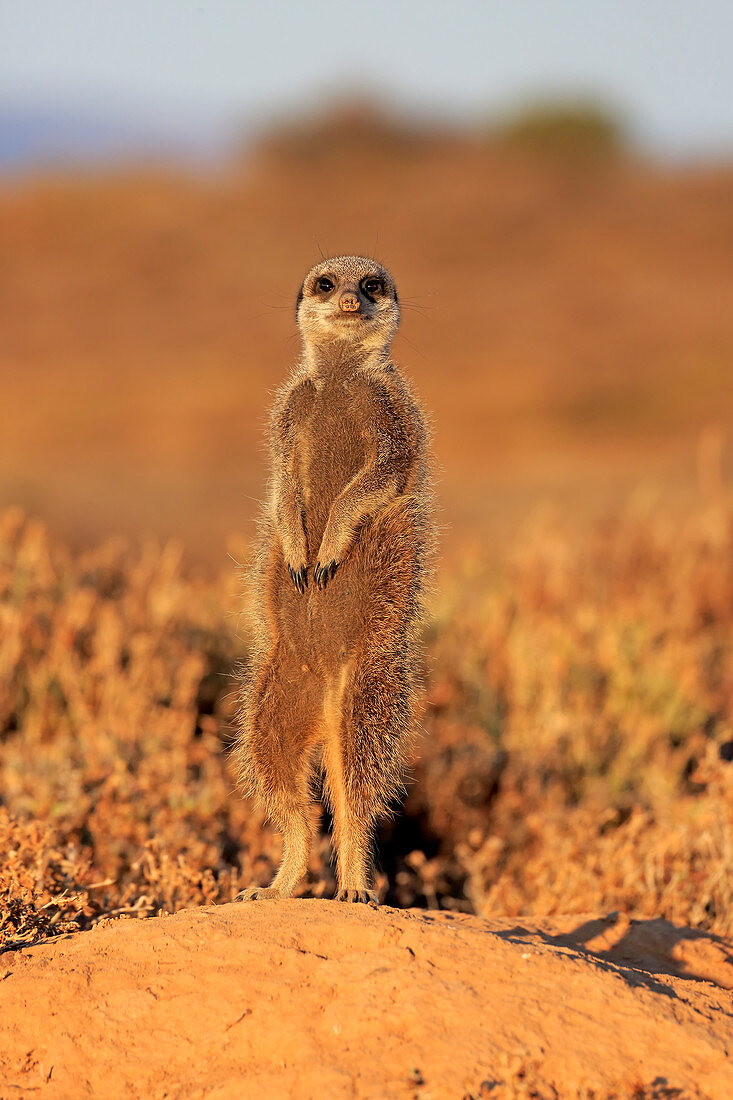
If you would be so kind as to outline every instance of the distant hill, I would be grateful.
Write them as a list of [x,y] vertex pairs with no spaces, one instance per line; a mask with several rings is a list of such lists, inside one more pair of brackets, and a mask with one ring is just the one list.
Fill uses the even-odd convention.
[[[731,470],[733,320],[729,306],[733,241],[733,166],[666,166],[617,145],[614,131],[586,116],[515,117],[513,130],[444,131],[352,109],[261,134],[219,173],[129,168],[59,181],[37,169],[31,183],[7,171],[0,192],[0,387],[0,503],[18,503],[48,519],[54,529],[81,541],[111,530],[183,535],[192,554],[218,555],[232,529],[249,534],[266,475],[261,444],[265,408],[300,351],[292,312],[300,280],[321,252],[363,251],[383,258],[397,277],[404,314],[394,351],[436,416],[436,441],[448,538],[510,530],[538,501],[569,501],[583,517],[603,511],[643,482],[686,494],[696,491],[698,464],[705,483],[715,485]],[[69,131],[95,150],[131,139],[129,130],[92,127],[92,105],[83,125]],[[156,127],[153,120],[134,135],[138,151]],[[575,156],[575,149],[609,148],[611,155]]]
[[67,105],[8,103],[0,103],[0,172],[52,166],[88,166],[111,161],[157,159],[187,160],[219,154],[226,148],[228,136],[222,126],[202,125],[199,121],[183,123],[161,117],[145,118],[108,109]]

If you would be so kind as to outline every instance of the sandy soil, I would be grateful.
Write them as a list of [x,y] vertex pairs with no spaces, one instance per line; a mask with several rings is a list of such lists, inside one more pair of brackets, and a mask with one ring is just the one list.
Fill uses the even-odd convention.
[[351,1097],[574,1096],[591,1087],[595,1096],[721,1097],[733,1095],[733,1067],[727,1054],[733,1047],[733,944],[664,922],[569,918],[529,924],[440,913],[340,906],[327,901],[290,901],[189,910],[148,921],[124,921],[27,949],[6,952],[0,960],[0,1096],[66,1097]]

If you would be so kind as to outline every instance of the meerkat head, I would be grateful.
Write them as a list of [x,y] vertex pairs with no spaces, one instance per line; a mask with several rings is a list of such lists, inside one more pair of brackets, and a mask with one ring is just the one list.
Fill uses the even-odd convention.
[[306,344],[332,344],[369,348],[388,346],[399,324],[399,306],[395,285],[388,271],[370,258],[355,256],[340,256],[320,262],[308,272],[301,287],[296,304],[296,318]]

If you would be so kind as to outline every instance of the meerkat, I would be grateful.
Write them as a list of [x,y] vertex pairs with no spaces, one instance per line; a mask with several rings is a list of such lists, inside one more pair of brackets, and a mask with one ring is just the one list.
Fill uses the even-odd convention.
[[253,644],[243,688],[236,758],[242,783],[283,835],[283,860],[270,886],[242,890],[239,900],[289,897],[306,871],[311,837],[311,782],[317,762],[324,772],[324,790],[332,812],[339,901],[377,903],[373,880],[372,851],[374,826],[402,791],[403,770],[414,730],[420,686],[419,630],[435,551],[428,419],[389,354],[401,314],[394,282],[386,268],[363,256],[340,256],[320,262],[307,273],[297,298],[296,318],[303,342],[303,358],[275,399],[270,422],[271,482],[251,578]]

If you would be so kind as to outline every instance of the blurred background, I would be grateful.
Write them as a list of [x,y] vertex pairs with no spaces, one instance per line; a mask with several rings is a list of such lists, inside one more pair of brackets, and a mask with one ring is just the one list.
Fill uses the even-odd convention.
[[458,2],[282,3],[34,0],[0,8],[0,505],[17,504],[48,521],[52,532],[80,547],[109,532],[180,535],[192,563],[223,567],[228,535],[250,536],[266,473],[262,434],[271,394],[299,355],[293,305],[302,274],[323,254],[366,251],[393,269],[405,309],[394,352],[434,414],[447,547],[471,539],[498,546],[532,510],[556,506],[584,523],[640,494],[686,507],[700,493],[714,492],[730,473],[730,429],[733,422],[733,69],[729,63],[733,10],[724,0],[627,2]]

